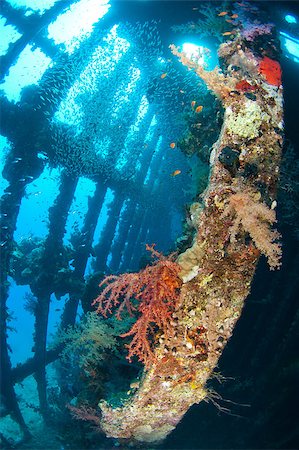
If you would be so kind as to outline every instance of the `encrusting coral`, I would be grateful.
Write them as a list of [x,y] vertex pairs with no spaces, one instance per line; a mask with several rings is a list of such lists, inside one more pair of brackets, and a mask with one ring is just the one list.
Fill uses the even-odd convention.
[[[265,254],[271,268],[280,266],[281,247],[277,240],[280,234],[270,228],[275,222],[275,199],[281,153],[283,124],[282,89],[277,77],[274,84],[262,68],[265,55],[255,53],[251,48],[252,41],[248,42],[240,33],[235,33],[235,37],[222,44],[219,53],[224,61],[222,71],[217,68],[209,72],[171,45],[171,51],[181,62],[205,81],[209,89],[220,99],[225,110],[223,125],[219,137],[212,150],[209,185],[202,196],[202,203],[196,222],[196,235],[192,246],[178,257],[176,263],[180,270],[174,270],[183,282],[174,285],[174,290],[171,296],[172,306],[164,295],[160,280],[156,278],[158,289],[152,288],[163,306],[167,324],[161,324],[161,316],[158,320],[148,319],[146,323],[155,322],[161,330],[159,338],[149,350],[153,352],[137,391],[119,407],[113,408],[103,400],[99,404],[102,414],[100,428],[110,437],[151,443],[161,441],[173,430],[190,407],[208,397],[206,382],[212,376],[221,354],[240,315],[248,293],[260,254]],[[117,284],[107,286],[98,301],[100,312],[106,312],[124,296],[124,304],[129,308],[130,297],[139,299],[148,292],[149,286],[142,282],[143,274],[128,274],[120,277]],[[148,274],[160,267],[162,275],[167,264],[162,260],[153,267],[145,269]],[[130,356],[146,351],[135,342]],[[152,308],[156,301],[148,299],[143,304],[145,308]],[[126,335],[133,335],[134,340],[138,333],[134,328]],[[180,287],[179,298],[175,295]],[[110,300],[103,297],[111,294]],[[236,61],[240,62],[236,70]],[[255,87],[248,90],[248,85]],[[145,312],[139,308],[141,315]]]

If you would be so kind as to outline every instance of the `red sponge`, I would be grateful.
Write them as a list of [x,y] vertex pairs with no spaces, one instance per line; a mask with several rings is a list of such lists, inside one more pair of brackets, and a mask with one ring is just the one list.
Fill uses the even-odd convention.
[[280,65],[277,61],[273,60],[266,56],[261,60],[261,61],[259,65],[259,72],[264,76],[268,83],[272,85],[279,86],[281,85],[281,69]]

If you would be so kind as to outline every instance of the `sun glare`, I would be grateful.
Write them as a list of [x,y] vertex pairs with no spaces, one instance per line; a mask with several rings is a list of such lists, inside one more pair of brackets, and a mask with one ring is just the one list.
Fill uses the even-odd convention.
[[203,46],[201,46],[191,43],[184,43],[182,47],[183,52],[185,53],[188,58],[200,65],[203,65],[205,61],[204,60],[204,50]]

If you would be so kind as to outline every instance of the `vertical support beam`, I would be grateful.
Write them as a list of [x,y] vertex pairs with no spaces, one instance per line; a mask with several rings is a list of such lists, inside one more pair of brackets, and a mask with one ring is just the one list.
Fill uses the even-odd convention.
[[150,105],[147,112],[141,122],[139,126],[139,132],[132,136],[132,137],[129,141],[128,146],[130,150],[127,155],[127,161],[124,170],[125,173],[134,175],[134,170],[136,166],[137,161],[141,156],[144,149],[144,142],[152,120],[154,115],[154,109],[152,105]]
[[23,433],[25,439],[29,439],[31,435],[20,410],[14,388],[14,384],[11,375],[12,368],[11,367],[11,363],[8,351],[7,336],[7,320],[8,316],[6,304],[8,296],[8,285],[7,280],[3,283],[1,278],[0,291],[0,389],[3,405],[6,410],[19,425]]
[[[119,114],[115,127],[117,131],[117,139],[112,135],[112,139],[106,162],[109,166],[114,167],[119,157],[122,157],[122,153],[125,149],[126,144],[129,137],[131,127],[136,122],[138,110],[138,106],[144,93],[144,88],[142,85],[142,80],[139,80],[134,92],[130,96],[129,101],[122,106],[118,114]],[[131,65],[134,58],[133,52],[129,50],[125,56],[122,59],[115,70],[121,74],[125,71],[129,72],[128,70]],[[124,75],[120,76],[116,74],[114,76],[118,79],[129,82],[130,78],[128,77],[124,79]],[[109,88],[109,97],[108,99],[110,103],[114,92],[111,93]],[[134,146],[129,144],[131,151],[129,154],[134,153]],[[119,85],[115,83],[115,93]],[[141,135],[138,133],[139,139]],[[127,154],[123,157],[126,158]]]
[[140,169],[139,171],[136,175],[136,181],[137,185],[141,185],[142,186],[146,177],[147,173],[148,170],[152,161],[154,150],[156,147],[159,137],[159,130],[156,129],[148,146],[148,148],[144,149],[143,153],[140,156]]
[[115,273],[118,271],[121,260],[124,254],[125,245],[127,241],[128,234],[131,223],[132,217],[134,217],[135,212],[136,208],[136,204],[131,200],[129,200],[124,211],[123,212],[120,218],[119,234],[112,246],[111,251],[112,256],[110,266],[112,272]]
[[35,317],[35,334],[34,338],[35,344],[35,353],[34,358],[37,365],[38,369],[35,373],[35,378],[38,385],[38,390],[41,412],[46,422],[49,418],[49,410],[46,393],[46,352],[48,321],[48,317],[50,301],[50,296],[54,289],[55,276],[60,267],[60,260],[63,247],[63,239],[68,212],[71,205],[78,180],[62,172],[59,193],[54,204],[49,210],[49,233],[45,242],[44,253],[41,263],[40,274],[38,278],[34,280],[31,286],[32,291],[38,300]]
[[144,250],[145,238],[148,244],[158,244],[159,251],[167,251],[170,244],[170,240],[169,236],[170,232],[170,215],[169,210],[170,206],[160,204],[161,200],[155,196],[155,180],[157,180],[162,167],[163,167],[163,158],[161,149],[162,145],[159,145],[159,149],[154,158],[151,159],[150,169],[151,169],[149,180],[146,182],[147,197],[155,198],[156,203],[154,208],[145,210],[145,213],[138,237],[136,239],[129,268],[131,270],[135,270],[139,269],[139,262]]
[[149,227],[150,227],[150,214],[147,210],[143,217],[142,222],[140,226],[139,232],[134,242],[134,247],[132,250],[132,255],[129,264],[129,268],[128,266],[129,271],[136,271],[140,270],[140,266],[139,265],[141,256],[145,251],[145,243],[144,241],[147,235]]
[[[12,369],[9,354],[7,339],[7,320],[9,315],[7,309],[7,301],[9,293],[9,284],[8,277],[11,273],[11,257],[13,249],[13,238],[22,198],[24,195],[26,186],[28,182],[39,175],[42,171],[42,167],[38,161],[36,156],[26,151],[26,146],[16,145],[12,149],[7,158],[3,171],[3,177],[8,180],[9,185],[5,190],[0,203],[0,231],[1,253],[0,276],[0,384],[0,390],[4,406],[13,419],[18,423],[26,439],[30,437],[30,433],[19,408],[13,385],[11,373]],[[7,112],[8,103],[4,103]],[[9,110],[9,113],[14,112]]]
[[[134,221],[128,234],[128,242],[127,246],[125,250],[124,257],[120,270],[125,272],[130,266],[130,262],[136,246],[136,237],[138,237],[144,218],[141,213],[145,213],[140,204],[135,214]],[[136,176],[136,183],[139,188],[143,189],[145,179],[153,157],[153,150],[155,149],[157,142],[159,138],[159,131],[155,130],[153,134],[152,138],[147,149],[144,149],[140,156],[140,169]]]
[[99,243],[96,247],[96,252],[97,256],[95,266],[95,271],[101,271],[106,272],[107,268],[106,263],[111,247],[115,234],[116,227],[119,219],[119,215],[123,204],[124,199],[123,195],[116,192],[114,199],[110,207],[109,216],[106,224],[102,232]]
[[139,204],[136,208],[135,212],[130,229],[129,230],[127,240],[127,245],[124,250],[124,256],[122,261],[120,265],[120,272],[124,272],[127,271],[130,265],[130,261],[134,250],[136,236],[138,235],[139,231],[142,221],[144,210]]
[[[84,274],[88,258],[90,254],[92,245],[93,238],[100,213],[107,189],[105,185],[99,182],[98,181],[93,198],[89,197],[87,214],[86,214],[82,231],[74,259],[73,266],[75,267],[74,274],[77,280],[82,280],[84,283]],[[66,303],[62,316],[61,323],[61,328],[64,329],[69,325],[74,325],[77,311],[78,303],[81,293],[79,292],[76,294],[71,294],[69,299]]]

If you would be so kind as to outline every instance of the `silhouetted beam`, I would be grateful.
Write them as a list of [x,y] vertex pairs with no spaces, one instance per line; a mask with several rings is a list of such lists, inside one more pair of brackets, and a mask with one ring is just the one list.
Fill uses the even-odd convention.
[[[115,139],[113,131],[110,147],[107,153],[107,163],[110,167],[114,167],[118,159],[124,150],[127,137],[131,126],[136,123],[136,121],[140,103],[145,90],[142,86],[142,80],[138,80],[137,85],[134,90],[130,95],[130,101],[121,105],[118,114],[117,120],[115,124],[115,128],[117,133],[117,139]],[[131,81],[129,76],[130,74],[129,69],[132,64],[132,60],[134,60],[134,53],[130,48],[117,65],[111,75],[112,79],[112,85],[109,89],[109,95],[108,102],[111,103],[111,99],[114,98],[114,94],[118,92],[120,85],[124,86]],[[133,146],[130,144],[130,153],[134,153]],[[138,133],[139,140],[141,147],[143,143],[140,139],[140,133]],[[114,79],[119,81],[117,83],[113,81]],[[97,91],[96,95],[99,95]]]
[[157,188],[154,183],[158,180],[161,173],[163,169],[167,172],[168,166],[165,167],[165,163],[166,157],[163,160],[163,155],[165,147],[165,139],[163,139],[162,144],[163,145],[159,145],[158,152],[156,152],[155,157],[152,159],[151,166],[150,176],[147,182],[147,188],[151,195],[155,197],[155,192],[153,191],[157,190]]
[[6,25],[10,25],[15,26],[21,33],[22,31],[23,33],[26,20],[29,18],[25,16],[24,13],[26,10],[26,8],[15,8],[6,0],[2,0],[0,10],[1,15],[6,19]]
[[120,213],[123,203],[124,199],[123,195],[116,192],[113,202],[109,209],[108,213],[109,215],[105,226],[101,234],[99,243],[95,246],[95,250],[97,255],[95,266],[95,271],[102,271],[106,272],[107,268],[106,263],[111,247],[115,234],[116,227],[118,222]]
[[134,215],[136,207],[136,203],[134,201],[130,200],[126,206],[125,210],[123,212],[120,217],[119,233],[113,244],[111,248],[111,260],[110,267],[113,273],[117,272],[123,255],[128,234],[132,219]]
[[61,50],[58,45],[55,45],[54,41],[53,41],[49,39],[41,33],[40,33],[34,37],[34,47],[39,47],[44,54],[53,60],[56,58],[59,53],[61,53]]
[[0,391],[3,397],[3,402],[7,410],[15,419],[19,424],[25,433],[27,433],[25,422],[20,412],[11,380],[11,363],[8,349],[7,336],[7,327],[8,313],[6,304],[8,296],[10,283],[7,278],[11,273],[10,261],[13,248],[13,236],[16,225],[16,221],[18,214],[22,197],[24,191],[24,187],[10,179],[11,182],[1,199],[1,204],[0,208],[1,212],[1,254],[0,277],[0,364],[1,368],[0,375]]
[[157,244],[157,250],[162,251],[168,250],[168,243],[170,246],[170,215],[169,208],[156,201],[157,196],[156,191],[155,182],[158,178],[163,166],[163,152],[161,151],[162,145],[157,153],[151,160],[150,168],[151,166],[150,176],[146,184],[146,188],[149,194],[148,197],[153,200],[153,204],[144,205],[144,215],[138,236],[135,241],[135,245],[129,266],[129,270],[139,270],[140,259],[145,253],[145,244]]
[[[38,370],[38,361],[33,357],[27,359],[23,364],[19,364],[15,367],[11,369],[11,379],[13,384],[23,381],[26,378],[31,375]],[[49,364],[53,362],[58,358],[59,354],[62,349],[62,346],[46,351],[45,358],[45,365]]]
[[80,74],[87,64],[89,58],[100,44],[102,39],[107,33],[111,27],[115,24],[114,17],[109,11],[106,15],[97,22],[93,27],[93,31],[89,37],[82,42],[80,44],[79,48],[75,49],[71,55],[64,53],[58,56],[53,67],[47,69],[44,74],[39,83],[41,89],[46,95],[50,85],[55,83],[55,94],[51,103],[51,111],[55,112],[59,106],[62,98],[78,78]]
[[[142,255],[147,256],[151,255],[146,255],[145,240],[148,230],[149,226],[153,225],[149,219],[149,214],[145,210],[143,217],[143,219],[140,225],[138,234],[135,239],[134,246],[132,250],[132,254],[130,260],[127,270],[132,271],[139,271],[141,267],[140,266],[140,260]],[[155,225],[157,226],[157,222]],[[147,242],[150,244],[152,243]]]
[[137,172],[136,177],[136,183],[141,185],[142,186],[147,174],[149,168],[151,164],[155,150],[159,137],[160,130],[156,129],[153,135],[151,140],[148,145],[147,151],[143,151],[143,152],[140,157],[140,170]]
[[[103,183],[98,182],[93,197],[88,197],[88,209],[80,235],[75,250],[75,254],[73,263],[74,269],[74,275],[77,281],[81,280],[83,286],[84,280],[84,275],[87,262],[92,250],[93,237],[107,189]],[[64,309],[61,320],[61,328],[64,329],[70,325],[74,325],[76,316],[79,298],[81,297],[82,292],[71,293],[69,299],[66,303]]]
[[[155,113],[154,107],[151,103],[145,116],[141,122],[139,126],[139,131],[136,135],[136,137],[133,137],[129,145],[132,150],[127,154],[127,161],[125,166],[122,172],[130,174],[135,172],[136,162],[141,156],[145,149],[144,142],[151,123]],[[135,152],[133,149],[136,149]],[[148,152],[148,149],[145,151]]]
[[[2,174],[5,179],[9,182],[9,186],[5,190],[0,203],[1,218],[0,222],[1,240],[1,249],[0,284],[1,288],[0,295],[0,349],[1,380],[0,391],[3,397],[3,401],[8,411],[20,426],[26,438],[30,435],[19,408],[11,379],[11,364],[8,351],[7,336],[7,321],[8,315],[6,303],[7,302],[9,285],[8,276],[12,274],[11,259],[13,248],[13,238],[21,202],[25,191],[26,185],[40,174],[42,170],[42,164],[31,149],[30,143],[15,139],[11,150],[8,154],[5,163]],[[22,116],[15,113],[18,108],[10,108],[9,102],[4,102],[2,111],[5,113],[0,128],[13,137],[12,124],[15,129],[17,124],[18,135],[22,134],[20,122],[18,121],[8,124],[12,118],[19,118]],[[22,126],[26,126],[26,121],[22,121]],[[34,138],[34,133],[31,133],[30,138]]]
[[92,249],[91,249],[94,234],[105,196],[107,191],[107,187],[101,183],[97,183],[95,192],[93,196],[88,198],[88,209],[81,232],[80,241],[78,247],[74,249],[76,252],[73,264],[75,268],[75,272],[79,277],[79,275],[83,276],[87,261]]
[[4,55],[0,56],[0,80],[4,78],[8,74],[10,67],[16,63],[16,61],[20,54],[29,43],[34,41],[34,42],[46,55],[52,59],[55,58],[60,50],[52,42],[41,36],[33,39],[28,33],[19,38],[14,44],[10,44],[8,52]]
[[[6,19],[8,24],[14,25],[23,36],[14,43],[10,45],[10,48],[7,54],[1,57],[0,72],[0,79],[5,76],[11,66],[16,60],[24,48],[31,42],[38,44],[39,37],[44,33],[45,29],[57,16],[71,5],[75,0],[66,0],[58,2],[41,16],[38,14],[33,14],[27,17],[22,14],[20,10],[14,8],[5,0],[4,0],[1,6],[1,13]],[[56,54],[54,51],[54,47],[52,43],[49,56]],[[44,47],[44,51],[47,52],[47,49],[50,49],[50,45]]]
[[77,184],[77,179],[69,176],[63,172],[61,176],[61,182],[58,195],[53,205],[49,210],[49,233],[45,242],[44,254],[40,266],[40,274],[37,280],[33,280],[31,287],[32,291],[38,300],[35,315],[35,333],[34,337],[35,347],[35,353],[34,358],[38,364],[38,369],[35,373],[35,377],[38,385],[38,390],[41,412],[46,421],[48,418],[48,408],[46,390],[47,385],[46,380],[46,351],[48,320],[50,297],[51,293],[55,290],[55,277],[58,271],[61,267],[61,256],[63,249],[63,240],[68,212],[72,202]]
[[162,208],[157,206],[154,208],[145,210],[143,214],[143,218],[136,235],[130,262],[128,259],[126,270],[132,271],[136,271],[140,270],[141,256],[147,256],[150,263],[151,257],[150,253],[145,251],[146,244],[150,245],[155,244],[157,250],[161,252],[168,251],[171,243],[169,236],[170,232],[170,216],[169,209],[166,207]]
[[140,227],[141,226],[144,213],[144,210],[142,206],[138,205],[135,211],[135,213],[132,219],[131,226],[128,233],[127,240],[127,245],[124,250],[124,254],[123,259],[120,266],[120,272],[124,272],[128,270],[129,265],[134,249],[136,236],[138,235]]
[[6,276],[4,282],[1,276],[0,295],[0,354],[1,360],[0,364],[1,368],[0,375],[0,390],[3,404],[6,410],[19,425],[24,435],[24,439],[30,438],[30,433],[20,410],[14,388],[14,384],[11,375],[11,363],[8,351],[7,338],[7,319],[8,315],[6,306],[6,302],[8,295],[8,288]]
[[46,344],[50,298],[50,294],[48,293],[43,295],[39,295],[37,304],[35,310],[35,315],[36,319],[35,324],[34,343],[34,349],[35,353],[34,357],[37,363],[37,369],[34,375],[36,380],[41,413],[46,421],[47,420],[49,411],[46,389],[47,384],[46,379]]

